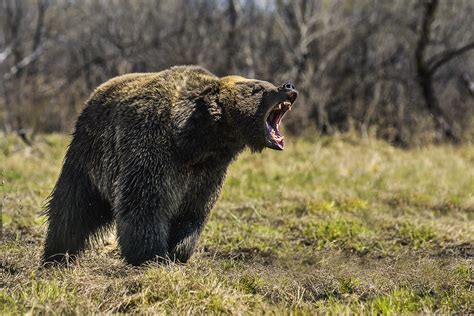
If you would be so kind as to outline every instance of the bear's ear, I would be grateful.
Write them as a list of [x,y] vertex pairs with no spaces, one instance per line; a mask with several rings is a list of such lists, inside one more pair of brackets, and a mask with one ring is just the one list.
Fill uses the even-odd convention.
[[208,113],[213,121],[220,121],[222,114],[222,110],[217,103],[219,92],[219,86],[215,84],[208,84],[202,88],[189,92],[188,96],[188,100],[192,102],[196,108],[200,109]]
[[209,84],[209,85],[204,86],[204,88],[194,90],[189,92],[188,94],[188,98],[192,100],[197,100],[199,99],[205,102],[210,102],[215,101],[216,97],[219,93],[219,89],[218,85],[213,84]]
[[218,85],[213,85],[211,84],[202,89],[199,95],[204,101],[210,102],[215,101],[217,96],[219,92],[219,88]]
[[262,85],[258,83],[254,83],[252,86],[252,95],[256,94],[263,91],[265,89]]

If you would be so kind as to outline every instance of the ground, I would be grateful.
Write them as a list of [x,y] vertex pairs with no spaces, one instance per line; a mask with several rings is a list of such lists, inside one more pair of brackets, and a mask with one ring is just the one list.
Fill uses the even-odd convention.
[[0,245],[0,313],[22,313],[173,312],[254,313],[291,311],[295,312],[374,313],[380,314],[432,312],[449,313],[474,313],[474,275],[474,146],[434,146],[405,150],[374,140],[362,140],[346,135],[314,140],[289,140],[284,152],[267,150],[260,154],[245,153],[232,165],[223,191],[200,241],[197,252],[188,264],[163,266],[152,264],[137,268],[126,265],[119,256],[113,234],[105,242],[90,250],[73,266],[66,268],[41,269],[39,262],[45,229],[40,207],[55,183],[69,138],[62,135],[38,135],[30,148],[15,137],[1,135],[0,160],[2,172],[2,241]]

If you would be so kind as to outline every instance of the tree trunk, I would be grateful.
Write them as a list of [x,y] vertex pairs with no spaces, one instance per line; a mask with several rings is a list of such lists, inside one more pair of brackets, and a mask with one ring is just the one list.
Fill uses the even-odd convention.
[[430,69],[427,62],[425,60],[426,51],[429,44],[431,32],[431,28],[438,6],[438,0],[428,0],[424,6],[424,12],[420,37],[416,48],[415,57],[418,79],[417,81],[421,89],[422,95],[427,108],[433,118],[437,130],[439,134],[438,140],[446,139],[453,142],[458,142],[459,139],[451,123],[449,122],[440,106],[435,94],[433,81],[434,73]]

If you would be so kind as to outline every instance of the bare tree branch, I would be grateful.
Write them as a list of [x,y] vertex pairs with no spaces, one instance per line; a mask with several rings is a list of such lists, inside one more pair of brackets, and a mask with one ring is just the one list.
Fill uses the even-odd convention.
[[445,51],[440,54],[439,55],[434,57],[429,61],[427,63],[428,72],[432,74],[434,74],[438,69],[440,67],[451,60],[469,51],[474,49],[474,42],[471,42],[461,47],[454,49]]
[[34,52],[29,55],[25,57],[19,62],[11,67],[9,71],[3,75],[3,77],[6,81],[10,79],[20,71],[25,68],[32,63],[42,54],[44,50],[44,46],[39,46]]
[[11,55],[12,49],[11,45],[9,46],[5,49],[5,50],[0,53],[0,65]]

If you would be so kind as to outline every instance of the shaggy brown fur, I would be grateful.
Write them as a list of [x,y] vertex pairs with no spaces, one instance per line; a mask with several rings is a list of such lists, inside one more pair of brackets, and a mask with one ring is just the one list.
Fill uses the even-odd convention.
[[122,254],[128,262],[135,265],[157,258],[186,262],[193,252],[197,239],[218,196],[229,163],[247,146],[256,152],[266,147],[282,149],[282,142],[273,141],[266,128],[266,120],[273,107],[284,102],[288,106],[296,97],[296,92],[290,83],[278,88],[267,82],[234,76],[219,78],[202,68],[193,66],[179,66],[157,73],[130,74],[115,78],[98,87],[79,116],[60,176],[47,204],[48,227],[43,260],[47,262],[63,262],[67,255],[78,255],[87,244],[116,221],[118,239]]

